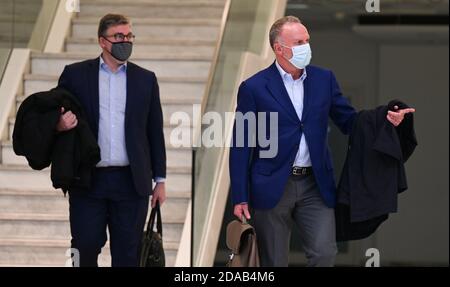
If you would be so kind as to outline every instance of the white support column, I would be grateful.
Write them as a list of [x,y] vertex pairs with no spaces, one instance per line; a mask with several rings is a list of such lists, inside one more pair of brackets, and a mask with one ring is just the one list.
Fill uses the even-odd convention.
[[71,21],[72,17],[75,11],[72,6],[68,5],[69,2],[79,3],[79,0],[70,0],[68,1],[59,1],[59,3],[53,22],[51,26],[43,52],[48,53],[58,53],[63,51],[66,37],[70,33]]
[[0,84],[0,140],[5,140],[8,136],[8,119],[15,106],[16,95],[19,93],[22,86],[22,76],[28,67],[30,51],[29,49],[16,48],[12,51],[1,83]]

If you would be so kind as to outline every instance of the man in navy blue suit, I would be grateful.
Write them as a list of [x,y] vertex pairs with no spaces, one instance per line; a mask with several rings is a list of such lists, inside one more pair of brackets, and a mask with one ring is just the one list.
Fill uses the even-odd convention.
[[[250,220],[249,205],[253,210],[254,225],[257,236],[262,266],[288,266],[289,242],[292,222],[295,222],[300,230],[302,245],[308,260],[308,266],[333,266],[336,253],[334,206],[336,202],[336,191],[332,160],[328,144],[328,118],[330,117],[344,134],[348,134],[351,130],[356,111],[342,95],[334,74],[328,70],[310,65],[311,51],[309,44],[310,37],[306,28],[297,17],[287,16],[276,21],[271,28],[269,38],[276,60],[271,66],[244,81],[239,88],[236,112],[243,114],[255,114],[257,125],[262,116],[270,121],[269,113],[277,113],[278,117],[277,135],[278,151],[274,157],[263,156],[268,148],[258,142],[253,146],[246,135],[262,133],[258,127],[253,132],[247,122],[236,119],[233,134],[233,143],[230,153],[230,174],[234,215],[241,219],[244,216]],[[414,112],[414,108],[388,112],[387,119],[396,126],[402,122],[405,113]],[[264,128],[268,138],[272,130]],[[235,137],[245,134],[244,140]],[[259,113],[266,112],[265,116]]]
[[[158,200],[161,205],[165,200],[166,155],[163,128],[163,117],[159,94],[159,88],[155,74],[128,61],[132,51],[134,37],[129,19],[122,15],[108,14],[100,20],[98,32],[98,38],[102,53],[98,58],[68,65],[61,74],[58,85],[68,90],[80,101],[92,130],[97,139],[101,152],[101,159],[95,168],[90,190],[69,190],[71,241],[72,248],[79,250],[79,266],[97,266],[98,256],[107,240],[107,227],[109,229],[112,266],[138,266],[141,240],[148,210],[149,196],[152,195],[152,208]],[[58,132],[68,131],[77,125],[76,115],[61,108],[61,116],[56,128]],[[152,190],[152,178],[157,183]]]

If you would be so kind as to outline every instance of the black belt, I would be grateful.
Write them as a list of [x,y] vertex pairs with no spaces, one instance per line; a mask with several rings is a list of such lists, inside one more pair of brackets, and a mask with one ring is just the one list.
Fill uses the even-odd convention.
[[302,167],[294,166],[292,169],[292,170],[291,174],[295,176],[308,176],[312,174],[313,172],[313,171],[312,167]]
[[99,171],[118,171],[127,169],[131,166],[127,165],[129,166],[113,166],[101,167],[97,167],[95,168]]

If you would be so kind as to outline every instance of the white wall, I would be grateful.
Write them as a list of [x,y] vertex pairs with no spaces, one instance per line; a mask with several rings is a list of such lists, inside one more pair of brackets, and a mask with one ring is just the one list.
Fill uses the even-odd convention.
[[393,98],[399,98],[417,109],[414,120],[416,133],[419,144],[411,158],[406,164],[409,188],[405,193],[400,196],[398,213],[393,215],[381,228],[377,234],[377,242],[379,246],[382,260],[402,263],[406,261],[417,264],[443,264],[448,265],[449,255],[449,113],[449,45],[418,45],[383,45],[380,50],[380,89],[379,102],[383,103]]

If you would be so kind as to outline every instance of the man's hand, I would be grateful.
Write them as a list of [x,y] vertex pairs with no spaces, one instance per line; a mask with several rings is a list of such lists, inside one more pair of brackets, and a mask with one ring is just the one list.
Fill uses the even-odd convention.
[[158,182],[160,183],[156,183],[154,190],[153,188],[153,193],[151,201],[151,206],[153,209],[156,205],[156,201],[159,201],[160,206],[162,206],[162,205],[166,199],[165,187],[165,183],[163,182]]
[[400,125],[404,118],[405,114],[410,113],[414,113],[415,111],[415,109],[413,108],[409,108],[398,110],[398,106],[394,106],[394,108],[396,111],[397,112],[389,111],[388,110],[387,118],[393,125],[397,127],[399,125]]
[[243,217],[243,214],[248,221],[251,217],[249,212],[248,205],[247,203],[243,203],[239,204],[236,204],[234,207],[234,215],[237,217],[242,221],[242,215]]
[[64,110],[65,111],[63,107],[61,107],[61,115],[56,127],[56,130],[59,132],[67,131],[77,126],[78,121],[76,115],[69,111],[68,112],[64,114]]

